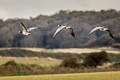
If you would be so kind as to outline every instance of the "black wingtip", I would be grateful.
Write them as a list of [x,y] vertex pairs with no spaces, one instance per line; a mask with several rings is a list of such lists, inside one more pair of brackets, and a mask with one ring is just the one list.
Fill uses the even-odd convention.
[[23,22],[21,21],[18,23],[23,24]]
[[112,36],[111,37],[114,41],[114,37]]
[[110,30],[107,30],[107,31],[112,39],[114,40],[114,37]]
[[24,26],[24,24],[21,20],[20,24]]
[[76,37],[72,37],[75,39],[76,39]]
[[75,35],[73,34],[71,34],[74,39],[76,39]]
[[41,29],[39,26],[37,29]]

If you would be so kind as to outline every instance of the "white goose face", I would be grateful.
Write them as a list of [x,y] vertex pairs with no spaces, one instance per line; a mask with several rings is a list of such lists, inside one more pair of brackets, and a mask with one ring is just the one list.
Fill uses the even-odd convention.
[[22,31],[20,31],[18,32],[22,34]]
[[58,25],[58,27],[61,27],[63,25]]

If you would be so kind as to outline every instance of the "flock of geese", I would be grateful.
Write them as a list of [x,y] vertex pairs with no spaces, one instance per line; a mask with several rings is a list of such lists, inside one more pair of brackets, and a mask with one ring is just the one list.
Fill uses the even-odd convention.
[[[58,27],[53,36],[53,38],[59,33],[63,30],[64,30],[64,29],[68,31],[71,36],[75,38],[75,34],[74,33],[73,28],[69,27],[71,26],[65,25],[58,25]],[[19,31],[19,33],[26,36],[30,35],[32,30],[40,29],[40,27],[34,27],[28,28],[22,23],[24,22],[20,22],[22,29],[22,31]],[[90,31],[89,35],[98,30],[98,31],[102,31],[107,32],[112,39],[114,38],[110,30],[109,29],[104,27],[99,26],[94,28]]]

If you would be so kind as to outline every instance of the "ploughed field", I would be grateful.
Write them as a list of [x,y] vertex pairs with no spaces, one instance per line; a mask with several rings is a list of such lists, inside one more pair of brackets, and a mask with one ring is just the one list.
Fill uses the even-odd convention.
[[98,52],[105,51],[109,53],[114,53],[119,54],[120,53],[120,49],[113,48],[109,47],[101,47],[99,48],[71,48],[57,49],[51,49],[37,48],[0,48],[0,50],[6,50],[17,49],[30,50],[28,51],[38,52],[51,53],[79,53],[77,54],[85,53]]

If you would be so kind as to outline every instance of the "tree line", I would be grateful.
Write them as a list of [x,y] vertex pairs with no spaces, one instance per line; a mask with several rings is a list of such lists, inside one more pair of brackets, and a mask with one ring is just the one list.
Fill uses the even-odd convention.
[[[109,9],[111,10],[92,11],[73,11],[65,10],[67,11],[62,10],[55,14],[50,16],[44,15],[39,15],[36,17],[31,17],[28,19],[23,19],[25,18],[19,19],[20,18],[9,19],[5,20],[5,21],[1,19],[0,22],[0,47],[31,47],[50,48],[76,48],[85,47],[104,46],[110,46],[114,43],[119,43],[120,41],[120,22],[120,11],[117,11],[113,9]],[[53,39],[52,37],[54,33],[57,28],[57,24],[58,26],[60,24],[65,24],[71,26],[74,30],[76,37],[76,39],[72,38],[68,33],[64,31],[56,36],[57,37]],[[20,32],[17,31],[21,30],[20,24],[21,20],[27,27],[34,27],[32,26],[40,27],[41,29],[31,33],[33,33],[33,34],[29,36],[24,36],[18,33]],[[90,36],[88,36],[88,34],[95,26],[103,26],[109,28],[113,34],[114,38],[115,36],[115,41],[110,38],[108,34],[102,32],[102,33],[98,31],[94,33]]]

